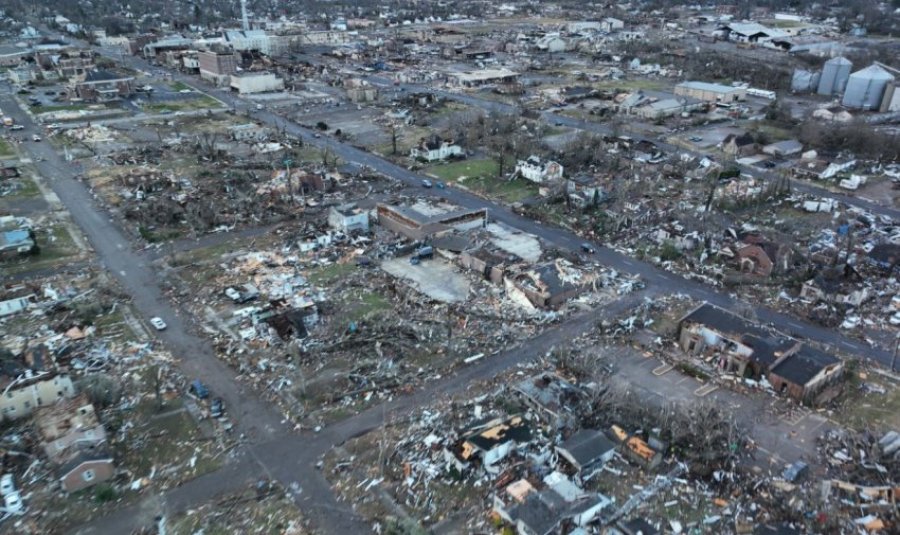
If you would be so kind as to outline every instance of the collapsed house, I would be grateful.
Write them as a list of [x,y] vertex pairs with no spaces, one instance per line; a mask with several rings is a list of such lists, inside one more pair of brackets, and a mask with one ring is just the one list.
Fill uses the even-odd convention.
[[495,419],[472,426],[462,441],[458,457],[466,463],[476,457],[480,457],[485,470],[489,472],[495,472],[494,465],[505,457],[521,443],[526,443],[531,440],[531,429],[527,422],[520,416],[514,416],[507,419]]
[[574,417],[573,411],[578,407],[583,395],[582,390],[576,387],[558,375],[549,373],[543,373],[523,380],[512,387],[513,393],[519,397],[526,405],[536,412],[543,415],[559,426],[563,426],[573,423]]
[[786,394],[795,399],[807,401],[812,399],[827,386],[837,381],[842,375],[844,367],[842,361],[833,356],[805,345],[798,341],[774,330],[765,329],[726,310],[704,303],[683,317],[679,323],[679,344],[685,352],[712,361],[720,372],[741,378],[756,381],[766,380],[777,392]]
[[57,467],[57,475],[64,490],[68,492],[74,492],[97,484],[112,478],[115,472],[115,467],[112,457],[106,449],[106,431],[98,419],[93,406],[83,394],[68,400],[63,400],[53,405],[39,409],[35,415],[35,421],[42,447],[49,460]]
[[515,301],[526,306],[547,309],[557,308],[569,300],[590,289],[592,280],[582,272],[563,259],[557,259],[556,261],[518,269],[511,269],[505,280],[507,294]]
[[22,374],[16,377],[0,376],[0,386],[4,387],[0,398],[0,420],[13,420],[31,415],[37,408],[50,406],[60,400],[73,397],[75,393],[73,382],[69,375],[49,372],[35,373],[28,369]]
[[800,292],[800,298],[811,303],[823,302],[836,303],[842,303],[856,308],[870,297],[867,288],[859,284],[862,280],[862,276],[851,266],[846,264],[842,267],[830,267],[823,269],[815,276],[804,283]]
[[556,451],[580,474],[589,474],[612,460],[616,450],[616,444],[608,438],[602,431],[594,429],[581,429],[556,447]]
[[538,491],[527,480],[523,479],[510,484],[502,491],[495,494],[493,500],[493,512],[505,521],[515,526],[518,533],[522,535],[546,535],[557,532],[561,524],[565,523],[575,527],[584,527],[597,518],[600,513],[612,504],[611,500],[602,494],[585,492],[563,474],[554,471],[543,478],[544,489]]

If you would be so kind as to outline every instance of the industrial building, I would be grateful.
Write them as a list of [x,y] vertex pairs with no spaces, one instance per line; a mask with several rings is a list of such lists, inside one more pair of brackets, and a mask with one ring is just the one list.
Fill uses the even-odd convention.
[[240,56],[230,51],[216,50],[208,50],[206,51],[199,51],[197,55],[200,77],[205,80],[209,80],[218,84],[222,84],[230,80],[230,76],[235,73],[240,62]]
[[448,73],[449,79],[457,85],[467,87],[472,87],[489,84],[502,83],[514,83],[518,81],[519,73],[505,69],[485,69],[485,70],[462,72],[454,72]]
[[279,78],[274,74],[270,73],[255,73],[244,73],[231,75],[230,88],[241,94],[247,94],[274,91],[280,91],[284,89],[284,83],[283,79]]
[[708,102],[731,103],[746,100],[746,88],[727,86],[719,84],[696,81],[686,81],[675,86],[674,94],[677,96],[683,96],[697,99]]
[[847,84],[842,103],[847,108],[879,110],[888,85],[894,82],[895,77],[880,65],[874,64],[850,75]]

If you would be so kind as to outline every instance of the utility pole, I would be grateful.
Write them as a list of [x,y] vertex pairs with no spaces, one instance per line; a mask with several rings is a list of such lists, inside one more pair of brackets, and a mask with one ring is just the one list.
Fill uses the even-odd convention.
[[286,179],[288,187],[288,190],[292,205],[295,204],[294,192],[293,190],[291,174],[290,167],[293,163],[290,158],[286,158],[282,161],[286,168]]
[[900,334],[898,334],[895,340],[894,349],[891,362],[891,367],[890,369],[892,373],[895,371],[895,364],[898,354],[898,349],[900,349]]

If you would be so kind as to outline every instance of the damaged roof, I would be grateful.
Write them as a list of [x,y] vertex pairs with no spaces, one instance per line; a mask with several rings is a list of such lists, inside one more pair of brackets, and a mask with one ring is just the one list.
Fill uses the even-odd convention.
[[802,346],[799,351],[772,368],[771,372],[795,384],[801,385],[805,385],[823,370],[828,367],[838,365],[841,361],[837,358],[827,353],[808,346]]
[[753,336],[759,339],[771,339],[771,334],[756,324],[741,317],[729,311],[708,303],[704,303],[682,319],[681,323],[699,323],[715,329],[722,332]]
[[487,423],[480,429],[466,438],[465,443],[470,445],[479,450],[484,451],[488,451],[498,445],[511,441],[518,443],[523,443],[531,440],[531,430],[527,423],[521,416],[515,416],[505,420],[493,420]]
[[558,446],[558,449],[563,450],[576,462],[579,468],[589,465],[595,462],[607,453],[615,448],[616,444],[606,437],[602,431],[594,429],[582,429]]

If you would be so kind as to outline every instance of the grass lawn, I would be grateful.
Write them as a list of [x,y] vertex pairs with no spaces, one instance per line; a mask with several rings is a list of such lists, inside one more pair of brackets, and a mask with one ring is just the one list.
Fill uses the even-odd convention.
[[84,104],[69,104],[65,105],[50,105],[46,106],[40,105],[31,107],[31,111],[36,114],[64,111],[79,111],[88,109],[88,106]]
[[166,531],[174,535],[192,535],[202,533],[206,535],[226,535],[239,532],[266,535],[275,535],[285,533],[307,533],[301,527],[303,523],[302,515],[290,498],[279,493],[262,499],[258,497],[255,490],[251,485],[242,493],[229,496],[177,515],[168,521]]
[[754,128],[760,132],[766,134],[769,138],[771,142],[775,142],[787,140],[793,137],[792,130],[769,124],[762,122],[764,123],[757,123],[753,125]]
[[40,251],[37,255],[20,257],[4,262],[0,265],[4,274],[14,274],[53,267],[79,252],[77,247],[68,230],[65,226],[59,224],[46,229],[35,231],[37,241]]
[[185,481],[217,469],[221,463],[208,452],[212,442],[205,439],[193,417],[183,407],[183,402],[178,399],[167,401],[160,414],[156,410],[155,402],[151,396],[137,406],[135,416],[142,421],[131,433],[140,438],[141,448],[128,448],[121,444],[116,444],[123,450],[116,453],[116,458],[120,460],[121,466],[129,470],[138,477],[147,475],[155,468],[159,470],[174,463],[182,466],[170,475],[177,480]]
[[193,88],[184,83],[180,81],[175,81],[169,84],[169,85],[172,90],[176,91],[189,90],[193,90]]
[[16,153],[12,145],[11,145],[6,141],[0,138],[0,157],[7,158],[15,157]]
[[865,393],[858,389],[858,385],[862,380],[855,375],[849,377],[846,387],[848,391],[852,392],[846,400],[841,404],[841,408],[835,416],[835,420],[847,426],[861,431],[868,429],[900,429],[900,386],[890,384],[889,380],[876,374],[870,374],[865,381],[883,386],[887,390],[886,394],[872,393]]
[[519,179],[511,180],[497,178],[498,165],[496,161],[491,159],[468,160],[427,167],[425,171],[446,182],[455,182],[484,195],[497,198],[509,202],[519,202],[527,198],[538,194],[538,186],[526,180]]
[[316,268],[310,270],[307,276],[309,283],[318,286],[326,286],[331,283],[348,275],[357,269],[356,265],[352,263],[341,264],[335,263],[330,265]]
[[145,104],[141,107],[145,113],[158,113],[184,111],[198,110],[222,107],[222,103],[213,98],[205,95],[196,99],[182,100],[169,102],[151,103]]
[[345,315],[347,321],[358,321],[363,319],[371,314],[386,310],[390,310],[392,307],[390,302],[382,295],[365,289],[360,289],[357,294],[344,300],[341,313]]
[[166,242],[166,241],[175,240],[182,237],[187,231],[186,229],[163,229],[151,230],[143,226],[138,229],[141,237],[149,243]]
[[663,81],[647,79],[629,79],[627,80],[610,80],[592,84],[598,89],[607,90],[618,89],[627,91],[644,90],[658,91],[668,88],[669,84]]
[[232,250],[239,250],[241,245],[228,241],[215,245],[194,249],[189,251],[176,253],[172,264],[175,266],[181,266],[199,263],[214,263],[219,261],[222,255]]
[[[411,148],[417,144],[423,138],[428,136],[431,132],[428,128],[415,126],[406,126],[397,130],[397,156],[404,156],[409,154]],[[379,144],[370,149],[385,155],[393,155],[393,145],[390,139],[390,133],[388,130],[386,136],[387,142]]]
[[22,177],[14,180],[19,183],[19,188],[9,195],[0,198],[0,206],[8,205],[10,201],[13,201],[21,199],[38,197],[41,193],[36,183],[32,179]]

